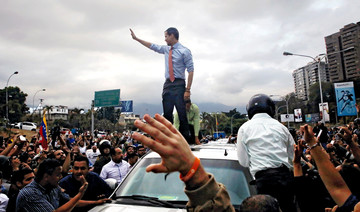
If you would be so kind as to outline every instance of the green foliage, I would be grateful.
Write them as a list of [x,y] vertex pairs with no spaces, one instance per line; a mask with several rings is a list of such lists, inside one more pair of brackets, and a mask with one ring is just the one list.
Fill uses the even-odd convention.
[[115,110],[115,107],[103,107],[99,109],[96,114],[96,118],[100,120],[102,119],[106,119],[112,122],[112,123],[116,123],[117,122],[119,118],[121,113],[120,109]]
[[[16,86],[16,87],[9,86],[7,89],[8,89],[8,114],[10,122],[10,123],[19,122],[23,116],[27,113],[29,109],[25,103],[27,95],[27,94],[20,90],[20,88]],[[6,117],[6,89],[4,88],[5,89],[0,89],[0,111],[1,117]]]
[[[242,114],[237,111],[235,107],[234,109],[229,111],[230,112],[213,113],[209,113],[203,112],[200,114],[201,124],[201,126],[200,124],[202,134],[205,135],[209,134],[211,135],[215,132],[217,127],[218,132],[219,131],[223,131],[228,135],[232,134],[231,133],[231,116],[232,118],[232,122],[233,134],[236,134],[241,125],[247,121],[246,116],[246,114]],[[217,126],[216,124],[216,119],[218,124]]]

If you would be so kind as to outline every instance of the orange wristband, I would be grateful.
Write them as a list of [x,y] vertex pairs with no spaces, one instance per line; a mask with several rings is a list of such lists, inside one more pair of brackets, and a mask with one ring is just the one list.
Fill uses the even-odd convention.
[[184,176],[182,176],[181,172],[180,174],[180,178],[183,182],[187,182],[188,181],[193,177],[197,170],[200,164],[200,159],[196,157],[195,156],[195,160],[191,168],[188,173]]

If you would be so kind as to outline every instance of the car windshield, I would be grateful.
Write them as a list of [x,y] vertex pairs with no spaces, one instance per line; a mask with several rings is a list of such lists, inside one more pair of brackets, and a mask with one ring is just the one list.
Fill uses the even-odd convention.
[[[185,205],[188,199],[184,192],[184,186],[183,182],[179,180],[179,174],[177,173],[163,174],[147,173],[145,170],[149,164],[158,163],[160,162],[160,158],[143,158],[129,174],[116,192],[116,196],[125,196],[140,195],[157,198],[160,200],[172,201],[180,203],[181,202]],[[240,205],[243,200],[250,195],[250,193],[245,175],[242,171],[238,162],[233,160],[201,159],[201,162],[205,168],[206,171],[212,173],[215,177],[216,181],[225,185],[230,196],[233,205],[236,206]]]

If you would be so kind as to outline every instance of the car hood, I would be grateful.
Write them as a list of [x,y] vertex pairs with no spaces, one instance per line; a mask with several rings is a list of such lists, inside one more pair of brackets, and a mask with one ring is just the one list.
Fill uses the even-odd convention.
[[161,207],[141,206],[130,205],[118,204],[107,204],[105,205],[98,206],[89,211],[92,212],[111,212],[115,211],[120,212],[144,212],[142,211],[151,212],[181,212],[186,211],[185,209],[165,208]]

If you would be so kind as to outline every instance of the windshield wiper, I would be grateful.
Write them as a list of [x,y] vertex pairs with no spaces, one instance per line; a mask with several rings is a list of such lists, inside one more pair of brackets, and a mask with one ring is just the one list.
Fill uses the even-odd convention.
[[152,197],[141,195],[132,195],[130,196],[117,196],[113,198],[114,200],[123,198],[125,199],[129,199],[145,201],[150,202],[150,203],[158,205],[159,204],[166,207],[173,208],[178,208],[173,204],[169,202],[164,200],[160,200],[160,199],[156,197]]

